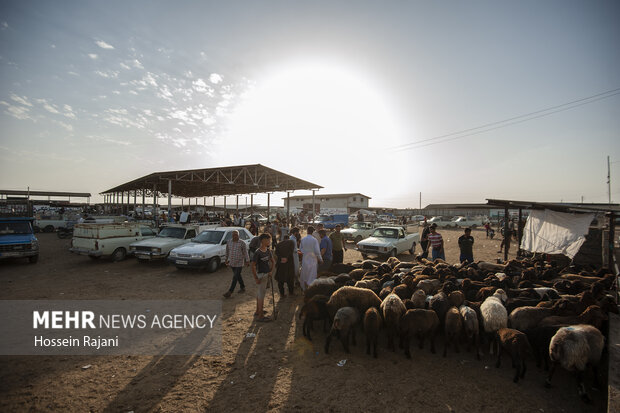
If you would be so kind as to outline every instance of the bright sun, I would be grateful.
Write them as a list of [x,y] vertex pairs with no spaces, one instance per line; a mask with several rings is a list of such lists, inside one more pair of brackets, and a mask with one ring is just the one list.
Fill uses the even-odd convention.
[[293,146],[302,150],[316,150],[320,146],[324,148],[321,152],[333,154],[357,152],[357,147],[367,151],[378,145],[391,146],[401,143],[397,124],[386,103],[385,99],[370,82],[352,70],[331,64],[304,61],[285,65],[260,80],[246,96],[230,117],[226,134],[228,143],[230,138],[248,145],[259,143],[273,153],[280,148],[289,150]]

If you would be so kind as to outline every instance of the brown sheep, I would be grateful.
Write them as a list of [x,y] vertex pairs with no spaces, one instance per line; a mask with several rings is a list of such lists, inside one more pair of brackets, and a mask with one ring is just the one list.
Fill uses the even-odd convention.
[[436,353],[434,343],[437,330],[439,327],[439,319],[436,313],[432,310],[416,309],[406,311],[406,313],[401,317],[400,324],[401,338],[404,343],[406,357],[411,359],[410,348],[410,342],[411,338],[418,338],[420,343],[419,346],[422,350],[425,338],[429,338],[431,343],[431,353]]
[[371,343],[373,347],[373,357],[376,358],[378,357],[377,348],[379,331],[381,327],[382,321],[381,316],[379,312],[376,308],[372,307],[365,312],[363,324],[366,337],[366,351],[369,356],[370,354]]
[[448,298],[449,301],[452,306],[459,307],[464,304],[465,298],[465,297],[462,291],[454,291],[449,293]]
[[327,304],[330,318],[334,317],[338,309],[344,307],[348,306],[357,308],[360,314],[365,314],[366,310],[371,307],[379,308],[381,304],[381,301],[377,295],[372,291],[367,289],[349,286],[344,286],[335,291],[331,296]]
[[394,336],[398,335],[400,319],[407,309],[401,299],[395,294],[390,294],[385,298],[381,304],[381,312],[387,329],[388,343],[388,348],[395,352]]
[[459,353],[458,341],[461,336],[463,329],[463,320],[460,312],[457,307],[451,307],[447,312],[445,317],[444,328],[445,335],[444,342],[444,350],[443,357],[447,357],[447,350],[449,345],[453,342],[455,347],[455,352]]
[[526,335],[520,331],[508,328],[501,328],[496,332],[497,354],[496,368],[499,368],[501,364],[501,355],[504,350],[510,354],[512,361],[512,365],[517,369],[512,382],[518,383],[519,378],[523,379],[526,371],[526,365],[525,361],[527,354],[532,354],[532,351]]
[[593,326],[600,330],[602,329],[603,322],[609,318],[606,313],[597,305],[591,305],[578,316],[550,316],[541,320],[538,326],[559,325],[564,324],[568,325],[581,324],[588,324]]
[[412,294],[412,290],[406,285],[405,284],[401,284],[393,288],[392,292],[397,295],[403,300],[407,298],[410,298]]
[[304,319],[301,333],[311,341],[311,336],[310,332],[313,327],[313,321],[319,320],[323,320],[323,330],[326,330],[327,323],[329,320],[329,315],[327,309],[327,302],[329,297],[322,295],[314,295],[301,309],[299,315],[300,320]]

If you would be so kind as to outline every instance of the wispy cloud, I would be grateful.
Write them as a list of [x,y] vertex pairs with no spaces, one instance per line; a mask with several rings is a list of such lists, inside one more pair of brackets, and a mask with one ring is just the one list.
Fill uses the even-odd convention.
[[94,73],[102,77],[107,78],[117,78],[120,72],[118,71],[109,70],[103,71],[98,70]]
[[9,96],[12,100],[25,106],[32,107],[33,105],[28,100],[25,96],[19,96],[13,93]]
[[223,80],[222,76],[216,73],[212,73],[209,78],[210,82],[214,84],[217,84],[223,81]]
[[131,68],[130,66],[122,62],[121,61],[120,65],[123,69],[130,70]]
[[108,43],[104,41],[100,40],[98,40],[95,42],[100,48],[105,49],[114,49],[114,47]]
[[141,62],[137,59],[134,59],[132,63],[132,64],[135,68],[144,69],[144,67]]
[[7,22],[6,21],[2,21],[0,24],[0,28],[1,30],[5,30],[9,28],[9,26]]
[[58,125],[70,132],[74,131],[73,130],[73,126],[65,122],[58,120],[54,119],[51,121]]
[[98,55],[93,53],[89,53],[88,56],[90,58],[93,60],[94,60],[98,59]]

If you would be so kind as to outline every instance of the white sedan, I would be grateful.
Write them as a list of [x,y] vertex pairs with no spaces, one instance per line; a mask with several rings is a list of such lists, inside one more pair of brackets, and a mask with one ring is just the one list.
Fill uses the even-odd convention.
[[371,237],[361,241],[357,244],[357,249],[365,259],[368,255],[387,256],[395,256],[403,252],[408,251],[413,255],[415,251],[416,244],[419,240],[419,233],[407,234],[403,227],[391,226],[382,226],[375,229]]
[[249,244],[253,236],[247,229],[239,227],[220,227],[211,229],[202,232],[188,243],[173,249],[168,256],[168,261],[173,264],[178,268],[206,268],[208,272],[215,272],[226,259],[226,245],[232,238],[232,232],[235,230],[239,232],[239,237],[249,248]]
[[374,231],[374,224],[369,222],[355,222],[351,227],[341,230],[342,235],[343,234],[345,241],[352,241],[356,244],[364,239],[369,237]]

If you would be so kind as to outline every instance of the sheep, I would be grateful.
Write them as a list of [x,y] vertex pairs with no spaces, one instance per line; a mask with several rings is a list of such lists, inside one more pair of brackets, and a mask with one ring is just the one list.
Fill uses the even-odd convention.
[[357,268],[359,269],[355,269],[349,272],[349,276],[352,280],[357,281],[361,280],[363,277],[368,271],[367,269]]
[[437,279],[425,279],[420,281],[419,281],[417,285],[417,288],[424,290],[424,291],[428,296],[437,292],[441,284],[441,282]]
[[325,332],[329,316],[327,309],[327,302],[329,297],[322,295],[314,295],[301,309],[299,315],[301,321],[303,318],[302,334],[311,341],[311,336],[310,332],[313,327],[313,321],[318,320],[323,320],[323,329]]
[[420,342],[419,347],[423,348],[425,338],[429,338],[431,343],[431,353],[435,354],[435,346],[434,342],[436,333],[439,326],[439,319],[436,313],[432,310],[416,309],[408,310],[402,317],[400,321],[401,338],[404,342],[405,354],[407,358],[411,359],[410,348],[410,342],[411,338],[418,338]]
[[335,315],[331,330],[326,339],[325,348],[325,353],[328,354],[330,342],[333,336],[338,336],[342,342],[345,352],[349,354],[349,337],[352,337],[352,344],[356,345],[355,336],[355,325],[359,319],[359,313],[357,309],[353,307],[341,307]]
[[358,281],[355,283],[355,287],[368,289],[371,290],[376,293],[379,293],[381,289],[381,285],[379,280],[377,279],[365,279]]
[[[507,322],[508,318],[506,309],[503,304],[507,299],[505,292],[499,288],[493,295],[489,297],[482,303],[480,308],[483,321],[483,327],[486,334],[489,338],[489,342],[491,342],[493,335],[501,328],[507,327]],[[493,354],[493,348],[491,344],[490,350],[490,354]]]
[[462,291],[457,291],[449,292],[448,299],[449,301],[452,306],[459,307],[463,304],[465,300],[465,296]]
[[605,342],[604,336],[599,330],[592,326],[588,325],[576,325],[560,328],[556,334],[552,337],[549,347],[549,355],[551,364],[545,386],[551,387],[551,380],[558,363],[565,369],[569,371],[575,371],[578,385],[579,394],[585,402],[589,402],[590,399],[586,391],[583,379],[583,374],[587,366],[591,366],[594,372],[594,384],[598,387],[598,375],[597,368],[600,361]]
[[461,305],[459,310],[463,319],[463,331],[467,339],[468,352],[473,344],[476,354],[476,358],[480,361],[479,340],[479,327],[478,316],[475,310],[465,305]]
[[432,297],[429,302],[429,308],[435,311],[438,316],[440,321],[440,325],[443,326],[444,324],[446,314],[450,306],[448,299],[445,293],[440,292]]
[[348,306],[357,308],[360,314],[364,314],[369,307],[374,307],[379,308],[381,304],[381,301],[377,295],[372,291],[367,289],[349,286],[344,286],[335,291],[331,296],[327,304],[329,314],[331,319],[334,317],[338,309],[344,307]]
[[409,309],[413,309],[417,308],[411,299],[405,299],[403,300],[402,300],[407,310]]
[[566,307],[566,302],[557,301],[551,308],[534,307],[526,306],[517,308],[510,313],[510,323],[511,327],[520,331],[525,332],[529,329],[539,325],[540,321],[545,318],[565,311]]
[[526,355],[532,353],[530,345],[526,335],[524,333],[514,329],[506,328],[502,328],[497,331],[495,340],[497,344],[497,355],[496,368],[499,368],[501,364],[501,357],[503,350],[507,351],[511,357],[513,366],[516,370],[513,382],[517,383],[519,378],[523,379],[526,371],[526,365],[525,361]]
[[312,282],[304,292],[304,302],[308,302],[313,296],[318,295],[331,296],[334,291],[336,291],[337,287],[335,281],[330,278],[318,278]]
[[558,291],[552,288],[546,287],[535,287],[537,288],[533,288],[542,300],[545,296],[550,298],[551,299],[559,299],[560,297]]
[[562,324],[566,324],[570,325],[575,324],[589,324],[601,330],[603,322],[609,318],[597,304],[590,306],[578,316],[552,316],[542,319],[539,325],[542,326]]
[[395,352],[394,336],[398,334],[400,318],[407,310],[403,302],[397,295],[392,293],[385,298],[381,304],[381,312],[387,329],[388,343],[388,348]]
[[453,306],[447,312],[445,316],[445,320],[444,331],[445,332],[443,357],[447,357],[447,351],[449,344],[453,342],[455,347],[455,352],[459,353],[458,341],[462,333],[463,329],[463,320],[460,312],[457,307]]
[[536,366],[540,368],[544,361],[544,369],[549,370],[549,346],[551,339],[561,327],[565,327],[565,325],[550,325],[548,326],[538,326],[527,330],[526,334],[531,345],[536,362]]
[[412,296],[412,291],[408,286],[404,284],[396,285],[393,289],[393,293],[397,295],[402,299],[408,298]]
[[393,287],[391,286],[384,286],[378,295],[381,300],[384,300],[388,295],[392,293]]
[[400,265],[400,261],[398,258],[394,257],[389,257],[386,262],[393,270],[399,263]]
[[379,331],[381,327],[382,321],[381,316],[379,312],[376,308],[372,307],[365,312],[363,323],[364,330],[366,337],[366,351],[369,356],[370,354],[371,343],[373,346],[373,357],[376,358],[378,357],[377,348]]
[[426,306],[426,293],[421,289],[419,289],[415,291],[411,297],[411,300],[416,309],[417,308],[424,309]]

